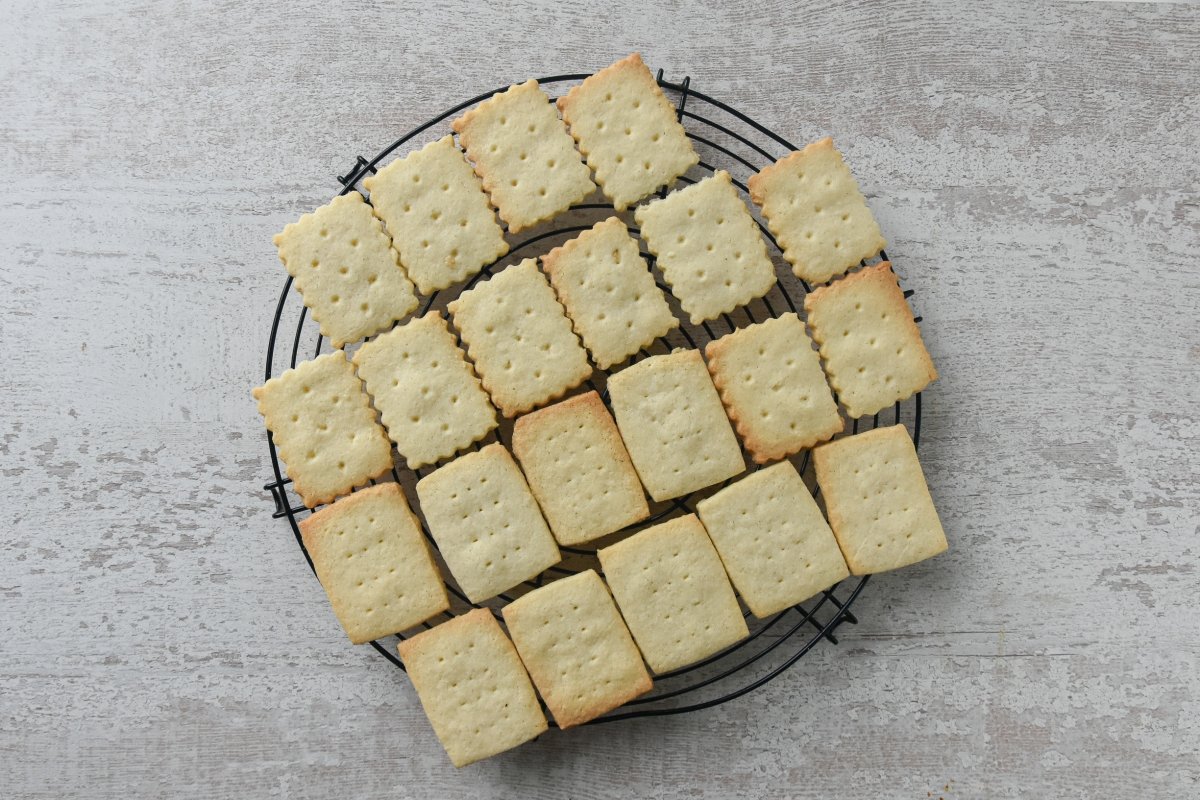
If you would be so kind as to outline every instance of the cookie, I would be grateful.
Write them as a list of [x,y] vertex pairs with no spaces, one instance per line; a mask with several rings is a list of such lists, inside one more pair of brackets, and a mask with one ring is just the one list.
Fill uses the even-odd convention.
[[675,108],[667,99],[639,55],[634,53],[589,77],[558,100],[558,106],[573,136],[602,189],[617,211],[623,210],[663,186],[668,186],[698,162],[699,158],[677,117]]
[[635,218],[665,280],[694,325],[717,317],[766,294],[776,283],[775,271],[759,229],[733,185],[729,173],[719,169],[714,175],[638,208],[635,212]]
[[470,602],[478,604],[534,577],[560,560],[559,551],[523,476],[509,452],[501,444],[493,444],[454,460],[419,481],[416,488],[422,511],[432,535],[451,573]]
[[612,417],[596,392],[587,392],[518,418],[513,430],[512,446],[533,492],[557,541],[563,545],[577,545],[624,528],[646,518],[650,512],[643,490]]
[[720,559],[700,521],[692,514],[656,525],[597,553],[606,579],[641,652],[653,671],[660,675],[704,659],[748,636],[748,629]]
[[485,388],[503,415],[510,418],[557,398],[589,377],[592,371],[586,355],[551,287],[532,259],[526,259],[519,264],[510,266],[461,295],[447,306]]
[[639,477],[652,498],[659,501],[681,496],[732,477],[744,470],[745,464],[737,441],[700,353],[694,350],[680,350],[673,353],[647,358],[611,376],[608,381],[610,400],[617,424]]
[[852,174],[830,138],[825,138],[781,159],[750,178],[748,186],[752,201],[760,206],[768,226],[796,276],[811,283],[822,283],[845,272],[884,249],[886,242]]
[[868,267],[807,295],[804,300],[807,320],[834,390],[850,416],[856,418],[873,414],[922,390],[938,377],[911,310],[887,261]]
[[581,161],[573,140],[548,97],[533,79],[495,95],[453,122],[452,126],[500,217],[514,233],[550,218],[582,200],[595,189],[588,167]]
[[503,617],[516,648],[535,685],[560,728],[569,728],[591,720],[651,690],[652,682],[636,646],[606,586],[594,570],[588,570],[534,590],[504,607]]
[[462,767],[505,751],[538,737],[548,727],[529,678],[514,647],[490,612],[485,609],[476,609],[399,643],[398,651],[431,725],[454,765]]
[[624,222],[611,216],[541,258],[542,265],[572,324],[597,366],[608,370],[677,327],[678,323],[642,257],[637,242],[629,234]]
[[830,524],[852,574],[865,575],[900,568],[934,556],[946,550],[948,545],[911,438],[902,424],[842,438],[815,448],[813,458],[817,480],[824,498]]
[[697,504],[697,512],[717,550],[734,587],[755,616],[764,618],[803,602],[847,577],[849,573],[836,539],[806,485],[791,463],[786,461],[750,474]]
[[385,483],[353,493],[299,522],[303,542],[338,619],[353,643],[360,644],[409,629],[450,608],[442,578],[435,565],[420,526],[409,507],[399,484]]
[[309,509],[328,502],[392,469],[391,445],[384,430],[377,421],[369,400],[343,351],[337,350],[288,370],[252,392],[295,490]]
[[754,461],[761,464],[780,459],[828,439],[843,429],[844,424],[826,380],[818,355],[806,333],[804,325],[794,313],[786,313],[777,318],[751,325],[708,343],[705,349],[708,368],[731,420]]
[[508,245],[478,177],[449,135],[401,158],[393,161],[363,181],[375,213],[385,223],[404,266],[422,294],[430,294],[470,277],[508,252]]
[[487,435],[497,424],[496,412],[445,321],[438,312],[432,312],[375,338],[358,349],[352,359],[393,441],[412,470],[451,456]]
[[358,192],[349,192],[285,227],[274,239],[280,258],[320,328],[320,333],[338,349],[385,329],[414,310],[418,302],[413,288],[382,225]]

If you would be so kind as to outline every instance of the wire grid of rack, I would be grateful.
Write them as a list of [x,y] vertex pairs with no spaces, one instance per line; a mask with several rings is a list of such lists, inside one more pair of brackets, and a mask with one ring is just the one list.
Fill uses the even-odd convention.
[[[803,604],[758,621],[743,609],[751,633],[746,639],[694,665],[655,677],[654,690],[599,718],[593,724],[639,717],[685,713],[718,705],[755,690],[787,670],[822,640],[837,644],[835,632],[841,624],[858,622],[849,609],[868,583],[868,577],[847,579]],[[728,170],[741,194],[747,194],[745,177],[797,148],[792,143],[730,106],[691,88],[690,77],[676,83],[666,81],[659,69],[657,83],[676,100],[677,116],[703,158],[680,182],[689,185],[720,168]],[[766,297],[695,327],[684,322],[677,330],[636,354],[628,363],[681,346],[698,348],[736,328],[787,312],[797,312],[811,287],[790,275],[776,241],[756,214],[756,221],[770,245],[780,280]],[[446,302],[509,263],[540,254],[615,213],[611,205],[596,201],[573,207],[568,213],[533,229],[526,239],[510,242],[510,252],[462,285],[426,297],[416,315],[443,308]],[[293,367],[310,351],[314,358],[327,348],[287,278],[274,313],[267,349],[266,380],[281,366]],[[343,194],[351,191],[393,153],[463,110],[508,87],[500,87],[458,104],[403,135],[371,159],[358,156],[352,168],[337,178]],[[297,519],[310,512],[290,492],[290,479],[285,477],[270,433],[267,438],[274,479],[264,487],[275,501],[274,518],[286,518],[303,552]],[[493,612],[519,594],[542,585],[547,578],[596,567],[595,546],[562,548],[564,561],[540,577],[487,603]],[[919,447],[922,397],[918,395],[870,418],[849,421],[844,435],[886,424],[906,424]],[[651,506],[651,517],[633,527],[638,528],[681,514],[692,513],[696,501],[736,479],[718,486]],[[538,79],[539,84],[551,94],[584,79],[588,74],[564,74]],[[391,478],[410,489],[413,483],[438,465],[419,469],[393,468]],[[403,670],[395,648],[397,636],[370,643],[390,663]],[[289,355],[278,346],[289,328],[285,319],[289,312],[297,314]],[[454,599],[451,615],[471,606],[451,580],[448,587]],[[596,390],[608,402],[603,373],[596,372],[582,388]],[[510,423],[474,445],[475,449],[498,439],[506,444]],[[686,319],[655,269],[656,280],[682,321]],[[807,451],[792,460],[801,474],[808,474],[809,460]],[[436,544],[425,527],[425,534],[436,553]],[[641,253],[653,267],[653,255]],[[635,237],[639,231],[627,222]]]

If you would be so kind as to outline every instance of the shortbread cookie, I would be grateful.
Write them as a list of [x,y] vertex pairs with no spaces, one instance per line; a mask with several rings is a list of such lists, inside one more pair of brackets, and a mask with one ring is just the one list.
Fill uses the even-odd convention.
[[749,631],[720,559],[697,516],[687,515],[656,525],[598,552],[604,575],[645,660],[657,675],[695,663],[745,638]]
[[336,350],[287,371],[252,391],[295,490],[308,508],[326,503],[379,476],[392,468],[391,445],[384,430],[377,421],[369,400],[343,351]]
[[851,417],[857,418],[875,413],[922,390],[938,377],[911,310],[887,261],[866,268],[807,295],[805,301],[808,325],[817,344],[833,389]]
[[398,652],[433,728],[455,767],[461,767],[515,747],[540,735],[548,727],[529,678],[514,647],[490,612],[485,609],[476,609],[399,643]]
[[777,318],[743,328],[709,343],[705,350],[709,370],[731,420],[756,463],[778,460],[831,437],[842,430],[844,424],[829,388],[819,358],[806,333],[804,325],[794,313],[786,313]]
[[729,173],[720,170],[710,177],[638,208],[634,213],[644,239],[667,283],[694,325],[719,316],[766,294],[776,282],[775,271],[759,229],[733,186]]
[[574,727],[603,714],[650,690],[652,682],[636,646],[605,584],[594,570],[588,570],[534,590],[503,608],[503,617],[516,648],[535,685],[560,728]]
[[432,535],[452,575],[472,603],[480,603],[537,575],[560,560],[559,551],[521,472],[506,449],[498,443],[460,457],[420,480],[416,487],[422,510]]
[[487,435],[497,424],[496,412],[444,320],[438,312],[431,312],[374,339],[359,348],[352,359],[393,441],[412,470],[448,457]]
[[911,438],[902,424],[843,438],[814,448],[813,457],[817,480],[824,498],[829,520],[852,574],[857,575],[871,574],[910,565],[944,552],[948,545]]
[[752,200],[761,207],[769,228],[796,276],[811,283],[823,283],[879,253],[887,244],[853,176],[830,138],[825,138],[781,159],[750,178],[748,186]]
[[360,644],[406,630],[449,608],[447,593],[418,522],[411,511],[399,484],[385,483],[356,492],[299,522],[303,543],[338,618],[353,643]]
[[508,246],[478,177],[449,135],[391,163],[374,175],[363,179],[375,212],[385,223],[404,266],[422,294],[429,294],[470,277],[508,252]]
[[320,328],[320,332],[337,349],[372,335],[408,315],[418,304],[412,284],[400,264],[382,225],[358,192],[349,192],[285,227],[274,239],[280,258]]
[[539,272],[533,259],[526,259],[480,283],[451,302],[448,307],[482,381],[495,404],[505,416],[510,418],[560,396],[586,379],[592,372],[587,356],[546,278]]
[[513,430],[512,448],[557,541],[563,545],[576,545],[624,528],[646,518],[650,512],[643,490],[612,417],[596,392],[587,392],[518,418]]
[[619,429],[641,481],[655,501],[677,497],[727,479],[743,471],[745,466],[741,451],[700,353],[695,350],[681,350],[674,353],[647,358],[609,378],[608,385],[611,404]]
[[603,191],[619,212],[663,186],[668,186],[700,160],[672,107],[639,55],[635,53],[589,77],[558,100],[558,107]]
[[800,603],[846,578],[849,573],[838,544],[810,492],[792,464],[786,461],[751,474],[698,503],[697,512],[716,548],[735,588],[755,616],[764,618]]
[[581,161],[573,140],[548,97],[533,79],[496,95],[451,123],[501,218],[514,233],[550,218],[586,197],[595,188],[588,167]]
[[678,324],[639,250],[638,244],[629,234],[625,224],[618,217],[611,217],[541,257],[542,264],[577,333],[599,368],[606,369],[622,362],[642,348],[676,328]]

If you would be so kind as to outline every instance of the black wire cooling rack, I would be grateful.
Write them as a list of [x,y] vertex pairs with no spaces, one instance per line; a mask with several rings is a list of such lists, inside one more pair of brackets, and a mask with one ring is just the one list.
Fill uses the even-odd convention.
[[[744,611],[750,631],[748,638],[696,664],[655,677],[654,690],[592,723],[648,716],[676,714],[712,707],[746,694],[780,675],[823,640],[836,644],[839,625],[858,622],[849,609],[869,581],[866,577],[849,579],[825,591],[808,602],[759,621]],[[656,77],[661,88],[676,98],[677,115],[701,156],[700,163],[679,180],[688,185],[719,169],[727,170],[744,196],[749,175],[796,149],[795,145],[734,108],[691,88],[690,77],[676,83],[665,81],[661,69]],[[797,312],[811,287],[792,276],[773,237],[748,203],[772,251],[780,280],[768,295],[719,319],[691,326],[655,270],[656,279],[683,324],[675,331],[634,356],[631,362],[681,346],[697,348],[739,327],[787,312]],[[464,284],[426,297],[417,315],[443,307],[458,294],[510,263],[543,253],[615,213],[610,204],[595,202],[579,205],[554,220],[535,227],[523,241],[510,241],[510,252]],[[274,313],[267,349],[265,379],[328,347],[287,278]],[[431,131],[439,138],[450,131],[438,127],[457,113],[508,87],[500,87],[462,102],[406,133],[371,159],[358,156],[352,168],[337,178],[343,194],[357,190],[358,183],[394,152]],[[584,548],[561,547],[565,561],[535,579],[487,603],[498,616],[498,607],[549,579],[596,566],[595,549],[620,536],[616,534]],[[286,518],[303,551],[297,520],[309,512],[292,493],[269,432],[267,438],[274,479],[264,487],[275,500],[274,518]],[[919,446],[922,396],[918,395],[882,414],[882,425],[905,423]],[[692,511],[697,500],[721,488],[717,487],[651,506],[652,515],[636,528]],[[552,96],[589,76],[585,74],[566,74],[537,79]],[[411,490],[413,483],[438,465],[418,469],[392,468],[392,479]],[[395,651],[399,637],[388,637],[370,644],[394,666],[404,669]],[[452,611],[421,626],[426,629],[471,605],[451,580]],[[881,425],[881,413],[869,418],[848,421],[846,435]],[[596,389],[607,403],[606,374],[597,371],[581,390]],[[511,422],[473,446],[477,449],[497,439],[508,445]],[[812,486],[807,451],[792,460]],[[278,344],[292,330],[290,355]],[[631,211],[620,214],[636,237]],[[425,533],[436,553],[436,545],[426,528]],[[653,267],[653,255],[641,253]]]

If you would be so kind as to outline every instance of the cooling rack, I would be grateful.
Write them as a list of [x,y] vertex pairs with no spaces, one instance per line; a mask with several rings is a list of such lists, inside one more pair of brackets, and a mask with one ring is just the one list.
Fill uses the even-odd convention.
[[[656,677],[653,691],[591,722],[595,724],[639,717],[685,713],[719,705],[751,692],[779,676],[822,641],[837,645],[837,628],[858,622],[850,608],[868,584],[868,577],[846,579],[805,603],[760,621],[743,610],[751,633],[746,639],[696,664]],[[751,174],[798,147],[733,107],[693,89],[689,77],[677,82],[666,81],[660,69],[656,81],[675,102],[677,115],[702,158],[679,182],[691,184],[721,168],[731,173],[735,186],[746,197],[746,181]],[[666,293],[682,326],[608,372],[614,372],[635,361],[679,347],[703,348],[706,343],[739,327],[802,308],[804,294],[813,288],[793,276],[772,236],[748,202],[769,245],[780,279],[770,293],[753,303],[698,326],[688,324],[673,297]],[[615,213],[610,204],[590,201],[528,231],[523,239],[507,235],[511,251],[464,284],[426,297],[416,315],[443,308],[454,297],[510,263],[541,254]],[[287,278],[276,307],[268,339],[265,379],[329,349]],[[504,86],[459,103],[404,134],[369,160],[360,155],[346,173],[337,177],[341,194],[359,190],[359,182],[408,143],[417,146],[448,133],[448,119],[508,87]],[[293,493],[269,433],[266,439],[274,477],[264,487],[275,503],[274,518],[285,518],[302,550],[298,521],[310,513]],[[485,604],[495,613],[505,602],[554,578],[596,566],[595,549],[614,539],[607,537],[588,547],[561,547],[565,561],[535,579]],[[906,424],[919,447],[922,399],[919,394],[877,415],[848,422],[843,436],[882,425]],[[718,486],[651,506],[652,516],[634,528],[693,511],[696,502],[722,487]],[[564,74],[537,79],[542,88],[554,98],[589,75]],[[413,483],[438,465],[413,470],[396,466],[391,475],[414,500]],[[392,665],[404,669],[396,653],[397,636],[370,643]],[[596,389],[607,403],[604,372],[596,371],[580,390]],[[451,580],[452,614],[461,613],[471,605]],[[509,445],[511,422],[475,445],[475,449],[497,440]],[[807,451],[792,460],[812,486]],[[636,237],[631,210],[620,214]],[[654,268],[653,255],[641,253]],[[427,629],[445,616],[424,623]],[[426,528],[425,533],[436,553],[436,546]],[[658,285],[667,290],[655,268]]]

